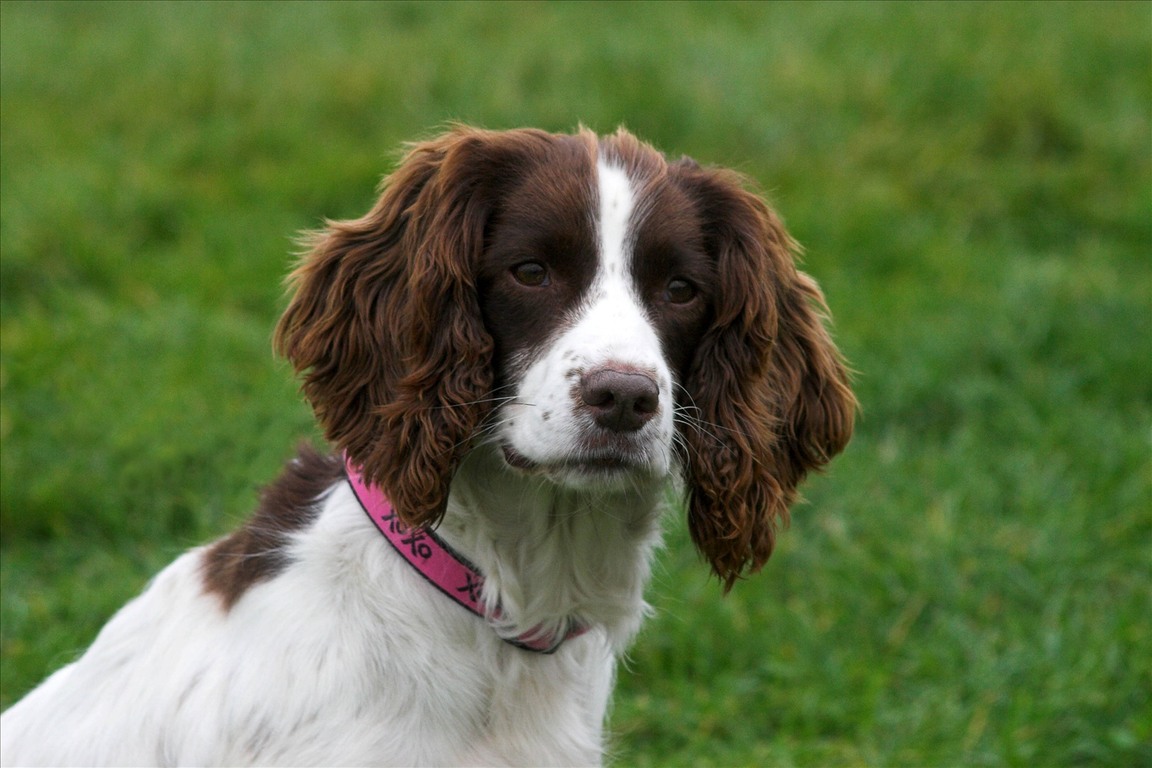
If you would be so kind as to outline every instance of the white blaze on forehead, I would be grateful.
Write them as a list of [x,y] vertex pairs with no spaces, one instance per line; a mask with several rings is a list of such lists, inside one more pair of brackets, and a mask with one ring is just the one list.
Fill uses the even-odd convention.
[[598,167],[599,219],[597,223],[598,265],[581,315],[574,328],[575,333],[587,339],[586,350],[595,351],[601,359],[592,364],[611,362],[632,363],[651,368],[657,364],[654,360],[640,360],[659,354],[659,346],[633,283],[630,262],[633,256],[631,231],[634,227],[632,220],[636,211],[633,183],[623,168],[600,161]]
[[622,277],[626,274],[627,240],[629,223],[634,206],[632,186],[626,172],[620,168],[600,161],[598,165],[599,215],[599,237],[601,268],[605,274],[615,277]]

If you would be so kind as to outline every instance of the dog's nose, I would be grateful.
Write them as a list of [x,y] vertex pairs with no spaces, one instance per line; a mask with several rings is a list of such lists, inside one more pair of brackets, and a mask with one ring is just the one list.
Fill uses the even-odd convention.
[[646,373],[634,370],[623,370],[612,368],[600,368],[589,372],[582,377],[579,390],[581,399],[591,412],[596,423],[602,427],[617,432],[633,432],[644,426],[659,409],[659,391],[656,381]]

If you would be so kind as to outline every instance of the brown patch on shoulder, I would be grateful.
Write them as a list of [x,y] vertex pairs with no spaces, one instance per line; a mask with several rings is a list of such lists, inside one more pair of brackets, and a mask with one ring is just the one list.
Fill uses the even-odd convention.
[[288,535],[307,527],[318,515],[321,500],[328,490],[345,476],[343,463],[339,456],[321,454],[310,446],[304,445],[300,449],[297,457],[287,464],[279,478],[263,490],[256,512],[241,528],[212,545],[204,555],[202,569],[205,591],[219,596],[228,611],[251,586],[277,576],[290,562],[284,550]]

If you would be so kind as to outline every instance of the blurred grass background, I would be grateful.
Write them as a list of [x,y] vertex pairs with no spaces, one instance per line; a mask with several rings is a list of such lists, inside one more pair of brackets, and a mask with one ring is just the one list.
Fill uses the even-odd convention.
[[105,619],[178,552],[235,526],[300,437],[315,434],[287,367],[272,357],[269,343],[297,230],[366,211],[401,142],[426,135],[451,118],[494,128],[528,125],[568,131],[581,122],[604,133],[622,123],[669,153],[737,167],[760,181],[807,250],[806,267],[825,288],[864,409],[855,440],[826,476],[815,479],[769,567],[722,601],[676,520],[650,596],[658,609],[621,672],[612,720],[618,765],[1152,765],[1152,6],[1146,3],[1074,4],[261,4],[4,4],[0,5],[0,526],[0,700],[5,706],[86,646]]

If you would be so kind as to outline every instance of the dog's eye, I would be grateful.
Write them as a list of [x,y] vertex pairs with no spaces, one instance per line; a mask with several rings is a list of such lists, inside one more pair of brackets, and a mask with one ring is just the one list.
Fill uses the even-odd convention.
[[514,266],[511,271],[516,281],[525,286],[534,287],[543,287],[549,285],[551,281],[547,268],[538,262],[532,261],[527,261]]
[[683,279],[676,278],[669,281],[664,293],[664,299],[673,304],[686,304],[691,302],[697,295],[697,289],[693,284]]

